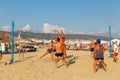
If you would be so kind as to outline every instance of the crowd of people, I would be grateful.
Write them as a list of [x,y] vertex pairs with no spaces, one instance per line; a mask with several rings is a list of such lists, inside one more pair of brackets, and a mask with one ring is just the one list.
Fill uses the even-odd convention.
[[[67,55],[66,53],[66,49],[65,38],[64,33],[61,29],[60,31],[58,30],[54,30],[57,36],[57,38],[52,37],[51,41],[49,43],[48,48],[44,54],[43,53],[41,57],[40,55],[40,59],[41,59],[45,56],[49,54],[50,54],[52,62],[53,61],[54,61],[56,69],[57,67],[58,69],[58,64],[59,60],[62,60],[66,67],[68,66],[66,59]],[[104,47],[102,43],[101,45],[101,39],[97,39],[95,42],[95,40],[91,40],[90,45],[89,43],[91,53],[91,57],[94,59],[93,66],[93,72],[95,73],[97,72],[96,68],[98,64],[101,64],[103,68],[105,71],[106,73],[107,71],[107,64],[105,63],[104,54]],[[118,54],[118,48],[117,43],[116,41],[112,43],[113,62],[114,60],[117,64],[118,60],[118,56],[117,58]],[[19,53],[18,55],[19,61],[24,59],[24,50],[22,45],[20,43],[17,47],[17,49]],[[2,53],[2,46],[1,48],[2,39],[0,39],[0,60],[1,60],[3,56]]]
[[[58,58],[60,57],[64,64],[67,66],[66,57],[67,56],[66,53],[66,46],[64,42],[65,42],[65,37],[63,31],[61,31],[62,35],[61,36],[58,30],[55,30],[56,34],[57,32],[58,38],[56,39],[52,38],[49,44],[49,48],[47,49],[46,53],[45,53],[39,58],[42,59],[45,55],[50,54],[51,56],[51,60],[55,62],[56,67],[57,69],[58,63]],[[107,68],[106,70],[107,64],[105,63],[104,56],[104,49],[105,51],[104,46],[105,45],[101,44],[101,39],[97,39],[95,42],[95,40],[91,40],[91,43],[89,44],[91,53],[91,58],[92,56],[94,60],[93,65],[93,71],[95,74],[97,70],[96,69],[97,65],[101,64],[103,68],[105,71],[106,72],[107,72]],[[116,61],[117,63],[118,57],[117,59],[118,53],[118,48],[116,44],[114,43],[113,47],[114,47],[113,57],[114,61]]]

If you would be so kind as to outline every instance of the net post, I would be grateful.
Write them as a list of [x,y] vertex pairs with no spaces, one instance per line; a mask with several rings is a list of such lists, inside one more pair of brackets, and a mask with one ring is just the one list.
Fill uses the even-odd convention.
[[14,21],[12,21],[12,43],[11,48],[12,48],[11,52],[12,56],[12,64],[14,64]]

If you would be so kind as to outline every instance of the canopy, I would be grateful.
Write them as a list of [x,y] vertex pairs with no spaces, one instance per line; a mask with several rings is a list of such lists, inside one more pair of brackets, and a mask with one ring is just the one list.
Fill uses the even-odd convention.
[[1,38],[3,42],[11,42],[11,38],[10,34],[6,33],[2,33],[0,34],[0,38]]

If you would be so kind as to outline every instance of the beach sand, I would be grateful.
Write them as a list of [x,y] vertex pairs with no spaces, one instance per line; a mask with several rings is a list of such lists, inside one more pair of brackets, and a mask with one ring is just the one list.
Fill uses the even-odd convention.
[[5,65],[5,63],[11,56],[11,54],[4,54],[3,58],[0,62],[0,80],[120,80],[120,76],[119,78],[120,72],[120,62],[117,63],[113,62],[113,59],[108,57],[109,56],[109,52],[107,50],[105,53],[105,61],[107,65],[107,73],[102,69],[97,69],[99,70],[95,73],[93,73],[93,58],[92,60],[90,51],[79,51],[67,50],[67,56],[66,60],[68,64],[68,67],[66,68],[62,61],[59,61],[57,70],[55,67],[54,62],[51,61],[51,59],[50,55],[47,55],[40,60],[39,57],[47,50],[45,49],[40,49],[36,52],[33,52],[25,53],[25,59],[21,61],[18,61],[18,54],[15,54],[15,63],[10,65]]

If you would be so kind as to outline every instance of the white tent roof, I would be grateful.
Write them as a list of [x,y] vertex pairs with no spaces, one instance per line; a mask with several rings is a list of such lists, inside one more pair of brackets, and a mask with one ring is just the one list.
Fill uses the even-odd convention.
[[116,42],[117,41],[118,46],[120,44],[120,40],[118,39],[112,39],[111,42]]
[[90,44],[90,41],[83,41],[79,43],[86,44]]
[[115,41],[120,42],[120,40],[118,39],[113,39],[110,41],[114,41],[115,43]]

